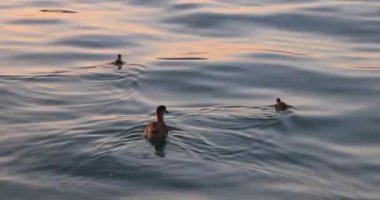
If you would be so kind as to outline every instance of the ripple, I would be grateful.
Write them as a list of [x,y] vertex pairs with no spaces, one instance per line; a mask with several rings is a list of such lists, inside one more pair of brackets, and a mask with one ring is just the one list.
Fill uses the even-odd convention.
[[[200,121],[206,120],[203,124],[207,124],[212,127],[225,130],[226,129],[240,130],[249,129],[255,127],[259,127],[267,122],[264,121],[269,120],[275,120],[275,116],[272,108],[262,107],[233,106],[217,106],[219,107],[202,108],[199,112],[195,114],[198,125]],[[203,116],[205,118],[202,120]]]
[[73,36],[69,38],[66,38],[60,39],[56,42],[53,44],[59,45],[63,45],[76,47],[89,48],[93,49],[96,48],[100,49],[105,48],[116,47],[135,46],[136,44],[131,37],[131,39],[126,39],[125,36],[107,35],[76,35],[78,36]]
[[208,60],[207,58],[199,57],[166,57],[162,58],[157,58],[160,60]]
[[56,9],[43,9],[39,11],[43,12],[47,12],[58,13],[66,13],[71,14],[78,13],[75,11],[70,10]]
[[[268,15],[228,14],[212,12],[199,12],[180,15],[163,20],[163,22],[180,26],[185,30],[193,34],[211,36],[218,36],[212,33],[218,28],[218,33],[225,33],[220,36],[231,35],[237,36],[246,32],[241,31],[237,33],[236,29],[243,30],[245,26],[268,26],[285,30],[298,32],[300,31],[325,34],[329,35],[346,37],[362,41],[373,41],[378,42],[380,41],[377,33],[380,31],[377,27],[378,22],[369,20],[357,19],[335,18],[333,21],[329,20],[329,16],[312,15],[308,15],[301,13],[279,13]],[[353,28],[352,24],[357,24]],[[296,19],[297,23],[293,23]],[[242,26],[235,26],[238,24]]]
[[18,54],[12,58],[18,62],[33,63],[47,65],[51,66],[51,63],[55,63],[59,65],[73,63],[80,61],[93,60],[103,61],[113,57],[111,54],[92,53],[80,52],[74,53],[76,52],[36,52],[32,53]]
[[176,4],[172,4],[169,9],[173,11],[185,11],[198,9],[203,6],[201,4],[193,3],[174,3]]
[[25,25],[54,25],[61,24],[65,23],[65,21],[57,19],[20,19],[16,20],[12,20],[5,22],[8,24]]
[[48,6],[53,6],[57,7],[65,5],[61,2],[57,1],[39,0],[35,0],[31,1],[23,2],[24,4],[25,6],[25,4],[29,6],[35,7]]
[[[0,3],[1,18],[0,91],[0,195],[5,199],[248,199],[337,199],[378,199],[379,195],[379,115],[377,108],[380,97],[378,66],[379,10],[376,1],[273,0],[269,1],[185,0],[91,0],[73,1],[16,0]],[[168,140],[161,144],[152,144],[143,137],[144,125],[155,118],[154,111],[159,104],[165,104],[171,112],[164,118],[170,128]],[[286,112],[276,112],[271,105],[278,96],[294,107]],[[111,63],[117,54],[127,55],[121,69]]]

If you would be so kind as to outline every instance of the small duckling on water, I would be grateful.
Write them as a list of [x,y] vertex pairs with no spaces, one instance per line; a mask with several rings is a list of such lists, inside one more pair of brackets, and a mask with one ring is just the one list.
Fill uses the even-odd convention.
[[282,102],[280,98],[277,98],[276,100],[276,104],[275,105],[274,104],[276,111],[283,111],[287,110],[289,106],[284,102]]
[[147,139],[152,140],[157,140],[166,138],[166,137],[168,133],[168,128],[164,121],[164,114],[169,113],[164,105],[161,105],[157,107],[156,112],[157,121],[155,122],[151,122],[147,124],[144,131],[144,135]]
[[122,65],[126,62],[122,61],[122,55],[120,54],[118,54],[117,59],[112,63],[115,65]]

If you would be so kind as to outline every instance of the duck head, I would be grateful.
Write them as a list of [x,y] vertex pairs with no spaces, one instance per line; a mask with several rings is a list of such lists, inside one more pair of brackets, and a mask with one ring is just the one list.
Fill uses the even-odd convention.
[[158,106],[156,110],[156,114],[164,114],[169,113],[166,108],[167,107],[163,105],[159,105],[161,106]]
[[157,107],[156,112],[157,120],[158,122],[163,121],[163,117],[165,113],[166,114],[169,113],[166,108],[166,106],[162,105],[161,105]]

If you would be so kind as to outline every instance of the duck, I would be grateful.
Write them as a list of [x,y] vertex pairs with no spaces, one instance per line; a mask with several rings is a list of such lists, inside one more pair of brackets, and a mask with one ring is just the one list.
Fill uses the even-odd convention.
[[277,112],[278,111],[283,111],[287,110],[289,106],[279,98],[276,99],[276,104],[274,106]]
[[122,55],[120,54],[118,54],[117,59],[112,63],[115,65],[122,65],[126,62],[122,61]]
[[165,124],[164,119],[164,114],[165,114],[169,113],[164,105],[159,105],[156,109],[156,115],[157,121],[148,123],[145,128],[144,133],[145,138],[152,141],[153,140],[158,140],[166,138],[169,130],[167,125]]

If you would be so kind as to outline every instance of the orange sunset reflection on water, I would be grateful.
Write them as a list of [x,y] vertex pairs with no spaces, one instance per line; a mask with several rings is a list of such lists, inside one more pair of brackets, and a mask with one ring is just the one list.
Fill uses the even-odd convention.
[[[105,2],[99,3],[98,7],[82,3],[73,3],[65,9],[70,12],[42,12],[43,7],[12,7],[8,9],[3,9],[0,30],[2,37],[0,41],[3,60],[1,64],[1,73],[6,74],[20,73],[20,68],[25,72],[32,72],[45,71],[51,67],[56,68],[65,68],[74,66],[95,65],[107,62],[117,54],[122,53],[135,62],[147,64],[161,58],[185,58],[198,59],[203,62],[216,62],[249,61],[248,55],[253,55],[255,60],[263,61],[255,55],[277,53],[302,59],[307,58],[327,60],[328,67],[349,69],[358,68],[375,69],[379,60],[377,53],[364,52],[358,53],[350,46],[343,42],[306,33],[290,33],[285,31],[257,26],[247,27],[253,30],[242,32],[246,29],[239,30],[239,24],[233,24],[227,29],[215,28],[225,32],[226,36],[214,36],[209,34],[204,27],[192,28],[196,34],[184,31],[177,31],[182,26],[187,26],[192,24],[165,24],[166,20],[176,13],[181,17],[198,13],[213,13],[227,15],[264,15],[268,13],[297,11],[302,8],[312,9],[317,6],[340,4],[338,2],[332,3],[289,3],[270,5],[248,5],[234,6],[226,2],[220,2],[209,0],[200,0],[196,1],[177,1],[175,5],[199,5],[198,7],[180,11],[164,11],[169,8],[141,6],[134,4],[111,2]],[[70,60],[70,56],[65,59],[70,66],[64,64],[61,59],[49,58],[53,53],[55,57],[78,54],[77,58]],[[340,59],[343,53],[347,59],[356,61],[351,63]],[[235,37],[227,36],[238,32],[239,36]],[[345,5],[349,2],[339,2]],[[195,21],[190,23],[200,23]],[[28,65],[26,70],[24,65]]]

